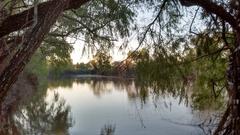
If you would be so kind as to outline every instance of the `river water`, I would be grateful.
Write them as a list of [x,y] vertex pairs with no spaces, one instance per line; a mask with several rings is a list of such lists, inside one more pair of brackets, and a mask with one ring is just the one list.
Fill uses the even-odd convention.
[[61,135],[65,134],[76,135],[203,135],[205,131],[204,131],[202,126],[200,126],[201,122],[205,120],[210,112],[200,111],[192,107],[190,99],[183,98],[178,95],[167,93],[162,93],[156,94],[151,88],[143,89],[135,84],[135,81],[131,79],[127,79],[92,77],[82,77],[78,78],[50,81],[47,89],[45,93],[33,98],[27,105],[23,105],[21,109],[14,116],[14,121],[22,134],[38,134]]

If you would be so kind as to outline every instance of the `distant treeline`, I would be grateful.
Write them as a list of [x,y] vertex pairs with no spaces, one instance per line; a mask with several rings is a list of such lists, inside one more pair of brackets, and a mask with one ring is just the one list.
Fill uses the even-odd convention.
[[142,65],[142,62],[147,61],[150,59],[149,53],[148,49],[143,48],[143,49],[136,51],[129,51],[127,56],[125,60],[119,61],[112,61],[112,58],[108,52],[102,51],[98,51],[88,63],[78,63],[74,65],[70,62],[67,60],[64,62],[52,62],[49,67],[49,76],[50,78],[71,76],[72,75],[84,75],[88,74],[93,75],[116,76],[125,77],[135,77],[137,74],[138,65]]
[[[61,66],[65,65],[64,64],[60,64],[52,66],[49,71],[49,74],[50,78],[53,77],[62,77],[74,75],[79,75],[83,74],[84,75],[88,74],[97,75],[112,76],[131,77],[135,77],[136,72],[136,68],[137,62],[138,62],[140,58],[142,61],[142,57],[137,59],[143,51],[135,52],[133,56],[133,52],[129,52],[128,56],[125,60],[119,61],[112,61],[112,58],[109,53],[105,52],[100,52],[99,50],[94,56],[92,60],[91,60],[87,63],[80,63],[74,64],[76,65],[71,64],[62,68]],[[145,55],[144,58],[146,58]]]
[[89,61],[91,62],[84,64],[85,63],[76,64],[75,66],[74,64],[72,69],[65,70],[61,75],[62,77],[76,75],[96,75],[113,76],[130,77],[135,77],[136,72],[135,71],[135,65],[133,64],[128,64],[127,66],[125,61],[121,62],[118,62],[116,61],[112,63],[99,64],[99,63],[93,61]]

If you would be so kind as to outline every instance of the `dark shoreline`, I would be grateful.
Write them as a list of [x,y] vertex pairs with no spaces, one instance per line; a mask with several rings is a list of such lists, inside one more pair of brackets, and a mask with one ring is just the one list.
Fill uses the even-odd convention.
[[105,75],[91,74],[66,74],[61,77],[62,78],[99,78],[114,79],[135,79],[135,77],[131,76],[126,76],[112,75]]

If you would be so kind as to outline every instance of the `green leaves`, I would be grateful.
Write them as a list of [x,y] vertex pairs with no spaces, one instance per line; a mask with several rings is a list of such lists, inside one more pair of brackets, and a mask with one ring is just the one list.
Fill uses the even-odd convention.
[[98,74],[106,75],[110,72],[108,71],[111,71],[111,63],[110,65],[111,60],[111,56],[106,52],[103,52],[99,51],[94,55],[94,59],[90,62],[92,66],[93,66],[97,73]]
[[48,36],[44,41],[44,42],[40,49],[47,59],[49,63],[53,64],[62,63],[60,64],[67,63],[71,63],[71,59],[70,54],[72,52],[73,48],[66,40],[61,38],[50,36]]
[[70,36],[73,38],[80,39],[84,40],[85,45],[92,48],[98,47],[108,49],[112,47],[114,41],[118,40],[118,38],[123,38],[129,36],[129,32],[135,13],[128,7],[124,1],[106,0],[108,1],[96,0],[90,2],[87,4],[76,10],[73,10],[64,14],[62,18],[60,18],[56,24],[56,28],[53,28],[54,35],[64,36],[62,37]]
[[[208,108],[210,106],[214,109],[218,109],[223,106],[224,100],[225,88],[225,73],[227,61],[227,52],[223,52],[222,45],[222,41],[217,39],[217,35],[211,36],[205,35],[207,36],[197,36],[191,40],[191,46],[186,51],[182,51],[179,52],[181,41],[177,42],[172,42],[161,47],[155,49],[152,55],[149,60],[139,59],[136,69],[137,74],[137,78],[140,84],[147,86],[154,89],[158,93],[165,93],[170,94],[174,96],[182,96],[188,95],[188,97],[183,97],[183,99],[187,100],[191,98],[193,102],[192,104],[195,108],[200,110]],[[191,90],[192,94],[190,96],[187,92]]]

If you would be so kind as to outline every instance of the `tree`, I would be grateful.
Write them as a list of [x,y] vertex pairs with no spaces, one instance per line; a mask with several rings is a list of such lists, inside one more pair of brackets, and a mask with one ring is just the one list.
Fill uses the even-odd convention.
[[111,69],[111,57],[107,52],[103,52],[99,51],[94,55],[93,61],[91,63],[94,68],[98,74],[106,75],[106,74],[110,73]]
[[[240,113],[239,111],[240,109],[239,101],[240,97],[240,81],[239,77],[240,51],[240,5],[238,0],[223,1],[213,0],[180,0],[178,1],[174,0],[170,1],[166,0],[160,1],[155,2],[160,4],[157,9],[158,12],[153,20],[146,28],[141,35],[140,45],[146,42],[155,48],[157,51],[162,53],[163,57],[173,58],[172,56],[179,59],[181,56],[182,51],[179,51],[180,45],[183,48],[189,48],[189,46],[185,43],[189,43],[189,40],[184,37],[184,34],[180,35],[176,34],[176,32],[183,32],[179,26],[180,22],[183,13],[179,6],[189,7],[196,10],[192,20],[190,20],[189,27],[190,36],[185,34],[186,37],[190,37],[197,36],[202,38],[206,38],[208,36],[217,35],[218,43],[222,48],[218,49],[217,47],[213,54],[220,54],[224,52],[224,54],[229,56],[229,63],[227,73],[227,87],[229,98],[228,108],[219,124],[217,129],[214,134],[240,134],[239,126],[240,120],[238,120]],[[200,26],[201,28],[199,33],[193,26],[197,17],[200,20],[204,21],[204,27]],[[201,43],[203,44],[210,41],[208,39],[204,41]],[[195,59],[198,59],[206,56],[202,55]],[[174,49],[177,47],[179,49]],[[212,55],[208,54],[207,56]],[[170,58],[170,62],[172,62]]]
[[[191,6],[197,6],[202,7],[205,11],[207,13],[211,15],[214,15],[213,19],[220,18],[220,19],[215,20],[216,25],[221,24],[222,24],[221,29],[222,37],[226,47],[230,48],[230,54],[229,65],[227,73],[228,85],[228,90],[230,98],[229,107],[228,111],[224,114],[226,114],[220,122],[219,126],[216,131],[215,134],[220,134],[218,133],[227,134],[240,134],[240,120],[237,120],[240,114],[240,103],[239,105],[240,97],[240,81],[239,74],[240,76],[240,71],[238,67],[240,66],[240,48],[239,50],[240,44],[240,6],[239,1],[235,0],[232,0],[228,2],[224,2],[205,0],[180,0],[181,4],[188,7]],[[231,47],[227,41],[226,34],[226,23],[228,23],[232,29],[232,31],[235,37],[234,43]],[[230,118],[229,123],[225,121],[227,121],[227,117]],[[225,130],[222,129],[225,125]],[[224,131],[222,133],[221,130],[223,130]]]
[[[7,91],[16,80],[18,75],[22,71],[26,64],[34,53],[39,47],[45,36],[49,31],[51,27],[64,10],[78,7],[88,1],[81,0],[77,1],[66,0],[68,1],[62,0],[53,0],[55,1],[50,1],[42,3],[37,7],[36,6],[30,9],[25,11],[18,14],[13,14],[12,16],[6,17],[2,14],[3,18],[3,22],[1,24],[1,31],[6,33],[1,35],[1,50],[4,50],[4,46],[6,46],[7,39],[2,36],[6,36],[11,32],[21,29],[28,26],[32,26],[20,37],[19,41],[14,42],[16,37],[13,42],[13,46],[17,48],[13,54],[7,55],[1,54],[2,59],[1,64],[2,72],[1,70],[0,89],[1,89],[0,96],[1,100],[5,96]],[[16,22],[15,18],[21,20],[15,25],[11,22]],[[37,13],[37,17],[33,15]],[[16,1],[10,1],[14,3]],[[11,58],[5,58],[9,56]],[[27,21],[26,17],[29,19]],[[4,11],[4,9],[1,10]]]
[[[128,27],[130,25],[131,17],[133,14],[127,7],[127,6],[112,0],[106,1],[102,1],[100,0],[91,2],[82,8],[77,10],[81,5],[85,4],[89,0],[69,0],[62,3],[58,1],[48,1],[34,4],[34,1],[20,1],[12,0],[8,2],[4,1],[0,3],[5,6],[0,10],[2,14],[0,27],[2,43],[1,41],[0,55],[1,63],[0,72],[2,80],[0,81],[1,97],[2,99],[7,91],[15,81],[17,77],[29,60],[34,52],[39,48],[42,41],[44,42],[40,49],[45,54],[48,59],[50,58],[52,62],[66,63],[64,62],[69,59],[71,48],[70,44],[66,42],[66,38],[70,37],[79,39],[79,32],[84,36],[86,45],[94,47],[95,43],[102,44],[102,48],[106,47],[109,48],[114,40],[112,37],[116,35],[124,36],[129,34]],[[55,13],[55,8],[57,4],[62,4],[61,12],[59,7],[59,14]],[[31,35],[36,35],[38,29],[40,34],[34,37]],[[68,10],[72,10],[64,13],[61,17],[62,12]],[[50,30],[50,32],[45,39],[43,38]],[[52,10],[46,14],[48,9]],[[44,29],[46,24],[46,31]],[[45,23],[47,19],[48,23]],[[34,45],[35,41],[37,45]]]
[[145,48],[143,48],[143,49],[135,51],[132,51],[128,52],[128,54],[127,58],[131,61],[135,63],[137,63],[141,61],[148,61],[150,59],[149,56],[150,58],[149,54],[149,50]]
[[[126,11],[127,7],[132,5],[132,10],[143,3],[146,8],[155,9],[156,16],[151,23],[142,29],[139,34],[139,44],[147,43],[154,47],[156,50],[164,53],[164,57],[171,55],[172,56],[178,57],[180,45],[187,47],[186,43],[190,42],[185,38],[195,35],[202,35],[203,37],[216,34],[220,37],[225,49],[216,50],[216,52],[221,52],[225,51],[228,56],[229,54],[229,62],[227,74],[228,90],[230,99],[229,102],[229,106],[219,126],[216,131],[216,135],[220,133],[220,129],[224,129],[221,133],[226,134],[240,134],[240,120],[238,119],[240,116],[240,77],[239,79],[240,55],[240,5],[238,0],[221,1],[217,0],[161,0],[151,1],[146,0],[130,1],[125,1],[119,0],[117,4],[114,0],[106,1],[111,3],[112,9],[117,9],[116,6],[120,4],[125,5],[120,12],[117,12],[120,17],[125,18],[111,26],[117,28],[123,24],[129,24],[128,18],[132,17],[131,15],[127,16],[121,15],[122,11]],[[89,0],[54,0],[40,3],[39,5],[32,8],[28,8],[22,12],[13,13],[13,7],[16,7],[16,0],[11,0],[12,5],[2,8],[1,13],[1,18],[0,35],[1,39],[0,56],[1,61],[0,80],[0,98],[3,98],[8,89],[15,81],[18,75],[22,70],[33,54],[40,45],[44,37],[48,32],[53,24],[64,10],[75,9],[88,1]],[[192,9],[196,9],[195,15],[194,15],[189,27],[190,35],[177,35],[176,33],[181,31],[180,21],[183,17],[183,10],[180,6],[189,7]],[[103,31],[99,33],[93,32],[89,27],[85,27],[87,32],[91,33],[85,38],[89,40],[95,37],[100,37],[100,39],[106,39],[105,32]],[[194,31],[193,25],[197,17],[204,21],[205,26],[200,33]],[[11,56],[6,51],[5,45],[12,51]],[[128,34],[125,28],[120,35],[123,36]],[[109,14],[113,14],[116,13],[109,9]],[[11,32],[13,36],[9,36]],[[105,5],[109,3],[102,3]],[[163,45],[168,45],[167,47]]]

